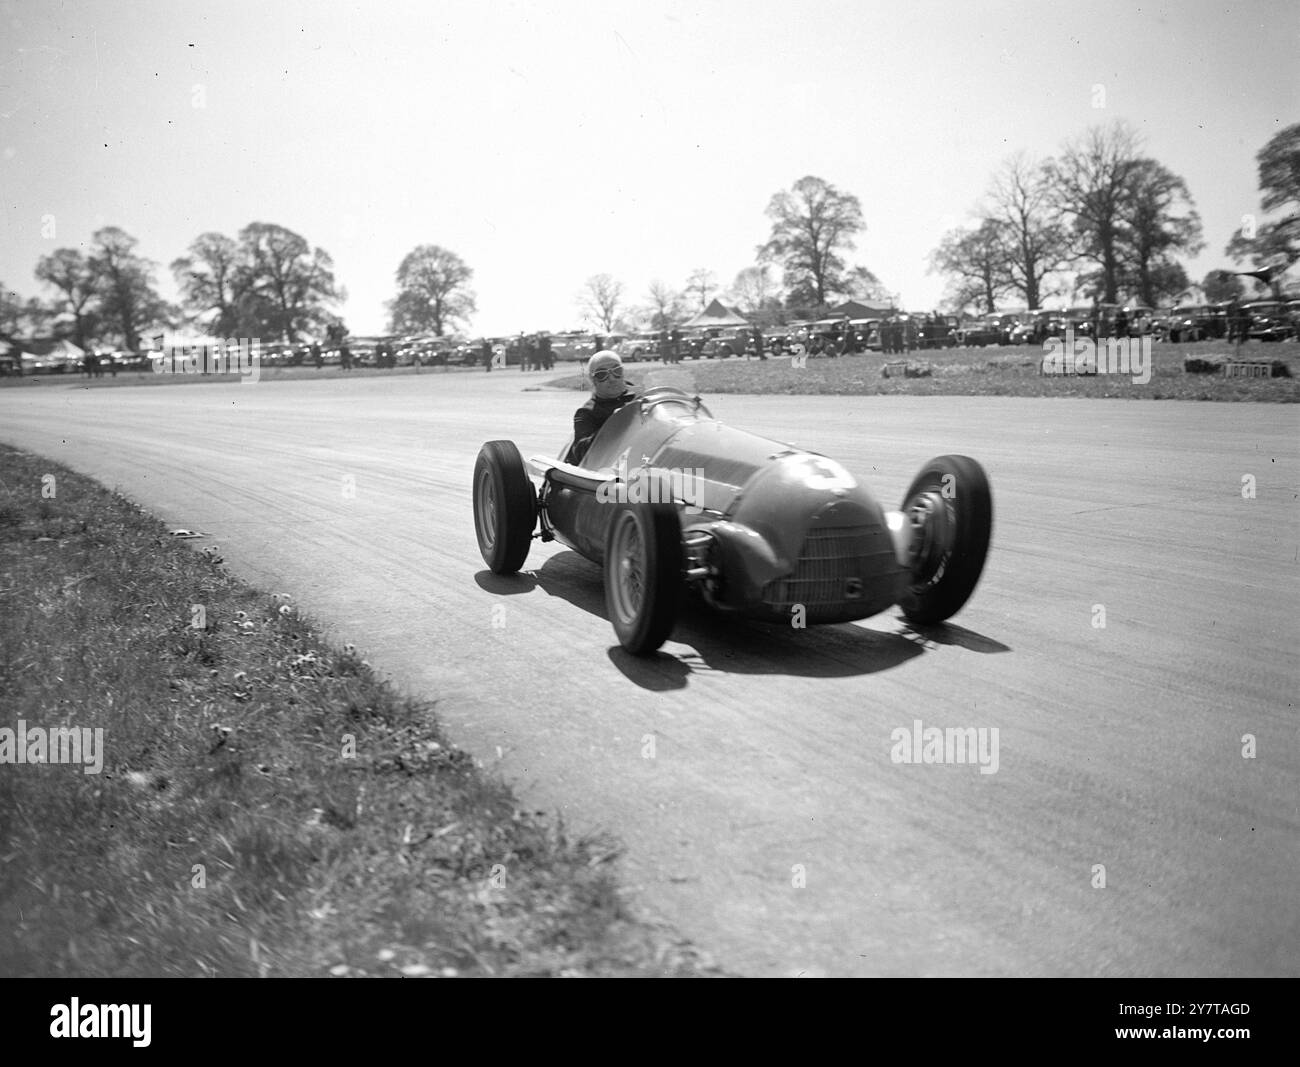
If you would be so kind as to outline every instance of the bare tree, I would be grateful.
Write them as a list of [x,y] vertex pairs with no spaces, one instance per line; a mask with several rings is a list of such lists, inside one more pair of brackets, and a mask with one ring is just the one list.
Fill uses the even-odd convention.
[[612,332],[620,310],[624,285],[605,272],[589,277],[577,299],[579,308],[586,320],[601,327],[606,333]]
[[737,273],[730,292],[731,301],[742,310],[752,315],[763,311],[773,304],[779,301],[779,288],[772,276],[770,266],[765,263],[744,268]]
[[1069,240],[1054,208],[1052,174],[1049,166],[1020,153],[1007,159],[993,180],[987,196],[988,204],[982,215],[1000,224],[1004,241],[1006,278],[1010,286],[1020,293],[1028,308],[1041,307],[1045,277],[1059,266],[1069,253]]
[[701,312],[705,309],[709,299],[717,289],[716,277],[714,273],[704,268],[698,268],[691,273],[686,282],[685,291],[697,298]]
[[974,305],[989,313],[995,309],[997,299],[1010,288],[1006,267],[1007,253],[1003,227],[995,220],[986,218],[976,230],[954,230],[945,235],[939,247],[931,254],[931,271],[946,275],[951,282],[952,301],[958,309]]
[[682,313],[682,294],[661,280],[655,280],[650,283],[647,293],[649,300],[651,328],[658,330],[670,328]]

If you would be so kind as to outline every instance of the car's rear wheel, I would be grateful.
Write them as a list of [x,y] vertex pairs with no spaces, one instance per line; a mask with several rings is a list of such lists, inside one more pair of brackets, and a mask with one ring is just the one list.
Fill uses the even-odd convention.
[[473,505],[476,535],[482,557],[491,571],[498,574],[515,573],[522,567],[528,554],[537,514],[537,496],[517,447],[511,441],[490,441],[482,447],[475,463],[473,486]]
[[943,622],[961,609],[972,593],[982,572],[989,547],[992,525],[991,492],[987,476],[979,463],[969,457],[946,454],[927,463],[906,492],[901,510],[912,527],[911,554],[912,582],[900,603],[907,620],[922,625]]
[[606,534],[604,568],[606,607],[615,632],[623,648],[634,655],[648,655],[657,650],[670,634],[675,623],[682,582],[682,556],[680,524],[675,505],[669,502],[655,503],[617,503]]

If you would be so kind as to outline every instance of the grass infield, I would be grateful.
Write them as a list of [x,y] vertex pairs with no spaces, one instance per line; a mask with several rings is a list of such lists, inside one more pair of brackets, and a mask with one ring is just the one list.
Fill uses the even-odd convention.
[[[259,592],[232,578],[216,555],[177,541],[159,521],[100,485],[42,458],[0,445],[0,756],[6,730],[14,732],[0,774],[0,974],[7,976],[687,976],[719,973],[679,936],[634,914],[617,881],[618,846],[602,836],[576,839],[541,813],[523,811],[509,789],[447,740],[429,704],[406,698],[377,677],[355,648],[328,648],[287,597]],[[14,762],[20,719],[28,732],[63,727],[104,731],[100,774],[68,762]]]
[[[1037,346],[1014,346],[910,352],[902,356],[875,354],[809,359],[803,368],[794,367],[788,357],[775,357],[762,361],[734,358],[723,361],[686,359],[678,366],[692,373],[700,393],[816,395],[948,395],[1203,400],[1216,401],[1300,402],[1300,379],[1293,377],[1263,378],[1228,377],[1221,373],[1188,373],[1183,369],[1186,356],[1206,362],[1237,356],[1235,347],[1218,341],[1193,344],[1153,344],[1150,381],[1136,384],[1130,375],[1040,375],[1037,371],[1045,353]],[[1300,370],[1296,344],[1251,342],[1241,346],[1242,359],[1286,362],[1294,375]],[[580,375],[571,373],[548,381],[551,386],[581,390],[591,389]],[[889,377],[882,373],[886,364],[906,363],[929,374],[913,378],[892,367]],[[636,384],[640,373],[663,364],[628,364],[627,377]]]

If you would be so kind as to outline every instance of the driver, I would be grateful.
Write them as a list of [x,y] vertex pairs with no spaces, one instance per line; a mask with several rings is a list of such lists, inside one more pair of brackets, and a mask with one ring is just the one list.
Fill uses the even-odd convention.
[[632,384],[624,381],[624,371],[620,355],[605,349],[596,353],[589,361],[587,371],[593,382],[593,396],[574,414],[574,442],[570,452],[570,462],[580,464],[598,431],[615,411],[629,401],[635,399],[635,392],[625,387]]

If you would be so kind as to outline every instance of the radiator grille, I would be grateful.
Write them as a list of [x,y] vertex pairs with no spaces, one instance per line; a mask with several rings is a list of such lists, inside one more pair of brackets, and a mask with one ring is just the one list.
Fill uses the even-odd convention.
[[876,523],[846,520],[866,518],[861,509],[832,505],[814,518],[805,538],[796,567],[791,574],[771,582],[764,588],[763,601],[770,609],[787,616],[795,604],[803,605],[809,622],[830,621],[873,614],[892,602],[892,587],[882,588],[881,579],[898,570],[891,539],[883,527]]

